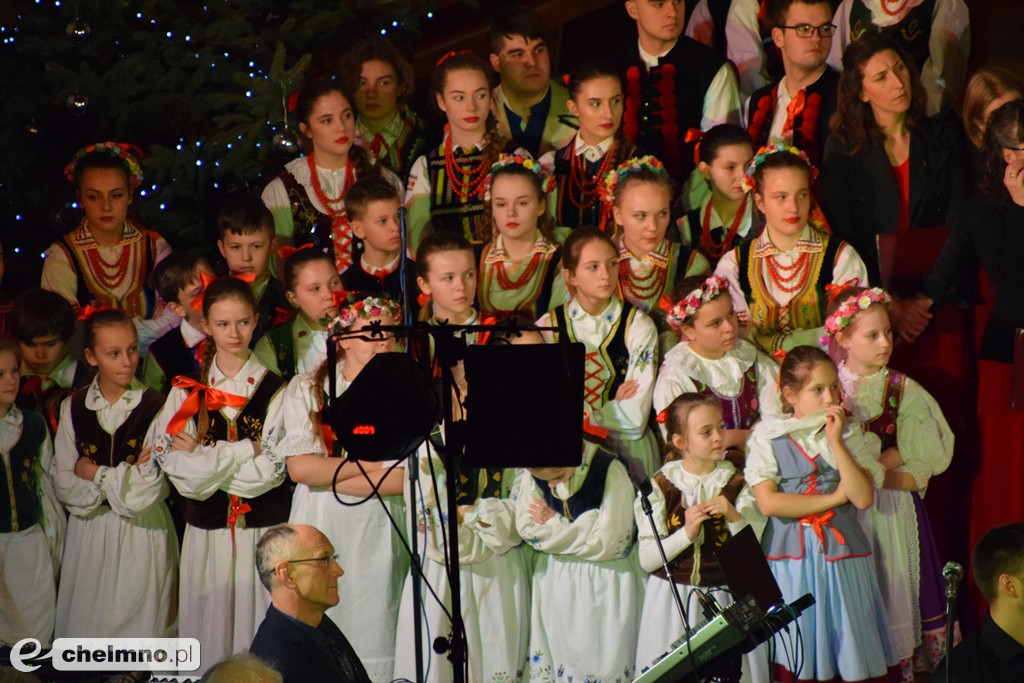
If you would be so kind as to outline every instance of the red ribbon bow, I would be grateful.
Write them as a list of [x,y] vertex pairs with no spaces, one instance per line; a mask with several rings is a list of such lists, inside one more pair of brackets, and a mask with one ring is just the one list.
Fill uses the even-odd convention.
[[251,506],[237,495],[229,494],[230,507],[229,508],[229,513],[226,520],[230,530],[232,542],[232,554],[235,555],[235,538],[234,533],[237,521],[239,517],[244,515],[252,510]]
[[[203,272],[199,272],[202,288],[199,294],[190,302],[190,306],[198,313],[202,314],[205,291],[211,282],[217,279],[215,276]],[[255,273],[245,273],[230,276],[247,283],[251,285],[255,281],[256,277]]]
[[859,280],[855,278],[840,284],[829,283],[824,286],[824,289],[827,295],[827,306],[831,307],[834,303],[842,290],[848,287],[854,287],[859,285]]
[[273,320],[271,326],[276,326],[289,321],[292,317],[292,312],[275,306]]
[[459,55],[471,54],[471,50],[461,50],[459,51],[449,51],[440,57],[436,63],[436,66],[439,67],[446,61],[450,58]]
[[667,419],[667,409],[662,409],[656,416],[656,421],[660,424],[666,423]]
[[104,302],[98,302],[94,305],[90,304],[80,308],[77,314],[77,320],[83,321],[98,311],[110,309]]
[[845,544],[845,539],[843,535],[836,527],[832,526],[831,522],[835,515],[834,509],[827,509],[829,510],[799,518],[799,521],[810,526],[821,543],[824,551],[825,545],[825,529],[828,528],[833,532],[836,541],[840,544]]
[[292,256],[297,252],[314,247],[313,243],[307,243],[307,244],[297,247],[286,245],[279,248],[277,253],[280,259],[286,260]]
[[246,397],[232,394],[210,387],[190,378],[183,376],[176,376],[172,382],[172,386],[192,390],[189,394],[168,425],[166,433],[174,435],[182,431],[189,420],[199,412],[201,396],[205,395],[207,408],[211,410],[218,410],[224,407],[241,407],[248,401]]
[[674,307],[674,303],[669,296],[663,294],[658,301],[658,305],[663,311],[667,313],[671,313]]
[[594,424],[590,420],[589,412],[584,412],[583,425],[583,432],[600,439],[606,439],[609,434],[609,430]]
[[700,160],[700,145],[704,132],[695,128],[689,128],[684,137],[684,142],[688,143],[692,142],[696,142],[694,149],[694,165],[699,164]]

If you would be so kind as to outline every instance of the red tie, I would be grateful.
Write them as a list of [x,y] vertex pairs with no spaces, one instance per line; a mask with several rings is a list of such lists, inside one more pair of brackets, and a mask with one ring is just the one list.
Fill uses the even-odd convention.
[[792,143],[793,135],[794,121],[796,116],[804,111],[806,99],[806,90],[802,88],[787,106],[787,117],[782,130],[781,135],[782,139],[787,143]]

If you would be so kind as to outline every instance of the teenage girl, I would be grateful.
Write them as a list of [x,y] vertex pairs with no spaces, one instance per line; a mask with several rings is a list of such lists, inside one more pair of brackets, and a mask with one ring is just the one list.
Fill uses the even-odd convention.
[[561,244],[568,230],[556,230],[548,210],[547,195],[552,189],[553,179],[537,161],[517,155],[504,155],[492,167],[488,184],[489,202],[482,218],[480,235],[487,243],[480,258],[479,277],[479,301],[481,314],[505,317],[517,312],[533,320],[569,299],[564,279],[560,276]]
[[234,277],[223,277],[209,284],[204,293],[202,326],[208,335],[198,381],[181,375],[174,380],[164,408],[154,424],[153,449],[158,464],[184,498],[183,516],[187,522],[182,550],[179,604],[179,635],[198,638],[203,645],[203,661],[211,664],[249,647],[269,604],[269,593],[262,587],[253,558],[256,544],[265,528],[288,521],[291,495],[286,482],[285,463],[273,452],[281,432],[284,384],[280,377],[266,370],[250,352],[249,345],[255,320],[255,303],[250,286]]
[[[346,503],[355,503],[369,495],[371,488],[355,462],[344,463],[333,488],[336,471],[344,456],[329,427],[322,424],[321,410],[326,401],[329,369],[324,361],[312,373],[294,376],[285,393],[284,435],[276,450],[286,460],[289,476],[296,484],[289,521],[293,523],[310,524],[323,531],[337,548],[339,564],[345,568],[345,580],[339,583],[340,601],[326,613],[346,634],[373,681],[390,681],[393,677],[395,634],[402,585],[408,570],[408,560],[397,534],[380,504],[375,501],[352,507],[342,507],[335,498],[336,491]],[[394,325],[401,321],[399,306],[385,295],[350,299],[340,303],[330,325],[331,332],[367,332],[371,323]],[[338,394],[345,391],[375,355],[396,350],[393,336],[389,334],[378,339],[344,338],[337,341],[339,363],[335,371]],[[405,511],[401,503],[404,468],[385,473],[391,463],[361,463],[373,482],[377,482],[394,519],[401,523]]]
[[[563,275],[574,296],[568,303],[558,307],[538,321],[538,326],[565,329],[571,341],[585,343],[586,355],[584,393],[586,418],[593,426],[609,430],[609,443],[616,452],[637,460],[647,474],[652,475],[662,466],[655,435],[647,426],[657,365],[656,354],[657,331],[650,317],[629,302],[623,302],[616,295],[619,252],[607,234],[593,227],[584,227],[573,231],[566,240],[563,250]],[[545,340],[557,340],[557,333],[544,332]]]
[[893,332],[888,309],[888,296],[880,289],[845,288],[839,292],[825,325],[833,351],[841,359],[838,374],[843,391],[843,406],[869,431],[881,438],[881,463],[885,469],[882,487],[876,491],[870,517],[876,567],[887,613],[894,649],[900,660],[904,681],[912,681],[916,671],[932,672],[944,650],[945,632],[942,569],[930,524],[921,495],[926,490],[930,478],[946,470],[953,456],[954,436],[935,400],[919,384],[902,373],[887,367],[893,348]]
[[767,353],[790,349],[798,345],[816,344],[822,333],[826,302],[825,287],[831,284],[862,284],[867,282],[867,271],[860,257],[852,247],[810,223],[811,200],[810,183],[816,172],[803,152],[778,143],[759,149],[748,169],[746,185],[752,189],[755,204],[764,217],[765,228],[758,238],[725,254],[714,272],[729,281],[729,291],[738,319],[746,334]]
[[343,202],[345,194],[358,177],[383,176],[400,188],[401,183],[392,172],[375,165],[365,149],[355,145],[355,114],[351,98],[336,81],[318,81],[304,87],[297,98],[296,109],[300,132],[307,154],[287,163],[282,171],[263,189],[262,200],[273,214],[276,235],[284,241],[294,245],[313,244],[332,253],[338,272],[346,270],[359,255],[353,256],[353,240]]
[[83,324],[84,358],[98,372],[92,382],[63,401],[55,444],[56,455],[51,473],[58,497],[70,513],[57,606],[56,637],[172,637],[176,634],[178,546],[172,519],[165,500],[169,492],[167,481],[151,457],[151,426],[163,406],[164,396],[134,378],[138,363],[138,345],[135,327],[124,313],[106,308],[90,315]]
[[[653,575],[648,579],[637,645],[637,670],[649,665],[684,633],[668,580],[674,581],[685,606],[690,627],[694,627],[705,619],[695,589],[712,594],[720,605],[732,603],[732,595],[724,588],[726,581],[714,554],[714,550],[749,523],[760,533],[764,520],[758,512],[753,495],[745,484],[742,472],[724,458],[726,449],[726,429],[720,402],[711,394],[684,393],[673,400],[666,410],[664,423],[667,429],[666,463],[652,479],[653,490],[649,496],[658,535],[662,540],[667,558],[675,563],[672,576],[667,578],[648,518],[644,513],[639,496],[634,502],[634,514],[638,529],[638,547],[641,566]],[[735,657],[717,672],[717,680],[739,681],[741,658]]]
[[324,320],[337,315],[336,292],[342,291],[342,284],[331,257],[320,250],[310,246],[297,249],[282,246],[278,255],[285,259],[282,270],[286,296],[290,304],[300,312],[292,321],[271,328],[255,345],[254,354],[263,366],[289,381],[294,375],[314,372],[326,359],[327,347]]
[[103,142],[85,147],[78,151],[65,169],[65,175],[73,184],[84,217],[78,227],[53,244],[47,251],[42,270],[41,287],[60,294],[77,308],[93,304],[122,310],[135,321],[143,354],[150,343],[177,324],[177,317],[166,310],[155,319],[151,319],[157,312],[157,298],[146,277],[156,264],[170,253],[170,246],[163,238],[127,217],[134,190],[142,184],[142,173],[139,161],[141,150],[127,143]]
[[667,322],[683,339],[665,354],[654,389],[653,398],[654,410],[660,414],[681,394],[691,392],[712,396],[720,401],[726,429],[724,436],[726,450],[737,466],[742,467],[742,456],[750,429],[762,415],[776,415],[782,412],[777,389],[777,366],[775,362],[738,334],[739,328],[728,291],[728,282],[716,275],[703,280],[698,276],[682,281],[679,291],[684,292],[678,302],[666,311]]
[[[44,649],[50,646],[54,626],[55,570],[61,553],[51,554],[49,538],[53,535],[49,523],[51,518],[59,524],[59,535],[63,541],[64,512],[46,502],[54,497],[46,473],[50,466],[53,450],[44,418],[34,411],[23,411],[15,405],[20,383],[20,360],[16,343],[0,337],[0,470],[0,584],[6,588],[0,594],[0,644],[10,647],[29,636],[38,640]],[[47,509],[58,512],[53,517],[47,515]]]
[[734,124],[719,124],[704,134],[698,144],[699,161],[698,169],[712,191],[700,207],[680,218],[679,226],[682,242],[695,248],[707,257],[713,268],[725,253],[752,240],[755,235],[753,223],[753,205],[744,183],[746,170],[754,156],[754,148],[747,131]]
[[[760,512],[770,519],[762,537],[762,546],[787,603],[811,592],[816,602],[796,622],[799,628],[803,680],[890,681],[890,667],[896,664],[868,540],[857,521],[858,510],[867,510],[872,505],[874,484],[881,483],[884,474],[878,461],[879,441],[873,434],[864,434],[856,421],[848,421],[839,402],[839,385],[834,362],[818,347],[798,346],[787,354],[780,367],[781,398],[790,416],[766,417],[751,430],[744,476],[754,492]],[[795,658],[788,662],[781,655],[776,661],[774,680],[794,680],[797,676]],[[777,641],[776,653],[784,652]]]
[[442,57],[432,75],[429,100],[446,119],[442,144],[416,159],[409,176],[406,197],[410,243],[415,250],[429,231],[450,231],[458,233],[473,244],[481,244],[480,219],[485,207],[485,183],[491,168],[508,144],[496,130],[496,124],[491,112],[490,68],[474,54],[463,52]]
[[696,250],[668,240],[666,234],[670,221],[672,182],[660,161],[651,156],[630,158],[606,176],[603,188],[606,202],[610,203],[615,224],[620,233],[616,239],[619,256],[618,278],[624,300],[651,315],[663,332],[668,329],[658,303],[662,296],[671,294],[677,282],[686,276],[710,272],[710,266],[706,258]]
[[[527,673],[531,681],[567,680],[624,681],[633,680],[638,622],[643,593],[643,582],[634,545],[636,534],[632,512],[633,488],[625,467],[612,452],[585,441],[580,466],[535,468],[519,471],[513,492],[516,527],[523,540],[537,552],[534,559]],[[591,230],[603,236],[596,228],[582,228],[577,232]],[[606,276],[613,281],[613,269]]]
[[574,67],[569,76],[569,110],[579,121],[579,131],[565,147],[543,154],[541,164],[556,177],[556,191],[548,196],[556,225],[573,229],[587,225],[596,226],[610,232],[614,230],[611,217],[610,206],[601,201],[600,187],[606,174],[634,154],[635,146],[627,140],[621,126],[624,104],[621,81],[616,68],[601,60],[587,60]]

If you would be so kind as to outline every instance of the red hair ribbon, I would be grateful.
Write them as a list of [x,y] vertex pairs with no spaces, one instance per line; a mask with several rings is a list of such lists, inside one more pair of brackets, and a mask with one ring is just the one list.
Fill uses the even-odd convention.
[[[205,292],[210,283],[217,279],[215,276],[203,272],[199,272],[202,289],[198,295],[193,299],[190,305],[197,313],[202,314]],[[247,283],[251,285],[255,282],[256,277],[255,273],[244,273],[230,276]]]
[[99,302],[94,305],[90,304],[80,308],[77,314],[77,320],[83,321],[98,311],[110,309],[104,302]]
[[562,75],[561,80],[562,80],[564,85],[568,87],[570,80],[570,73],[566,73]]
[[201,365],[203,360],[207,341],[207,338],[203,338],[195,348],[194,359],[196,363]]
[[292,320],[292,312],[275,306],[273,320],[270,326],[276,326]]
[[306,249],[312,248],[315,246],[311,243],[307,243],[307,244],[297,247],[286,245],[279,248],[277,253],[279,258],[286,261],[288,259],[297,252]]
[[839,284],[829,283],[824,286],[824,290],[827,295],[827,306],[832,306],[842,290],[848,287],[854,287],[859,285],[859,279],[854,278]]
[[589,412],[584,412],[583,425],[583,432],[600,439],[606,439],[609,434],[609,430],[594,424],[590,420],[590,416]]
[[766,0],[761,0],[759,6],[757,16],[758,20],[763,22],[767,20],[767,13]]
[[173,379],[172,386],[192,390],[171,420],[166,430],[167,434],[174,435],[182,431],[189,420],[198,413],[201,396],[205,394],[207,409],[212,410],[219,410],[225,407],[241,407],[248,401],[246,397],[232,394],[210,387],[190,378],[179,375]]
[[669,313],[674,309],[674,303],[668,295],[663,294],[658,301],[658,307],[662,309],[664,312]]
[[667,422],[667,409],[662,409],[656,416],[656,420],[659,424],[663,424]]
[[704,132],[695,128],[689,128],[684,137],[684,142],[688,143],[692,142],[696,142],[693,159],[695,164],[699,164],[700,160],[700,145]]
[[427,304],[430,300],[430,295],[425,293],[420,293],[417,297],[417,303],[421,308]]
[[439,67],[446,61],[452,57],[459,55],[471,54],[471,50],[461,50],[459,51],[450,51],[441,56],[436,63],[436,66]]

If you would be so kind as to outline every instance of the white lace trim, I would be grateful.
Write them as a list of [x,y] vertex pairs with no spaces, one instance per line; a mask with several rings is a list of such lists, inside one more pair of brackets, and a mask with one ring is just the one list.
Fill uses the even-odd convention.
[[743,387],[744,375],[756,361],[756,348],[748,341],[740,339],[736,347],[719,360],[710,360],[702,357],[690,350],[688,342],[680,342],[665,355],[663,365],[676,366],[687,377],[711,387],[720,395],[733,398],[739,395]]

